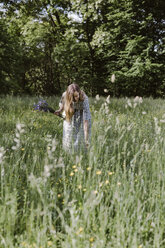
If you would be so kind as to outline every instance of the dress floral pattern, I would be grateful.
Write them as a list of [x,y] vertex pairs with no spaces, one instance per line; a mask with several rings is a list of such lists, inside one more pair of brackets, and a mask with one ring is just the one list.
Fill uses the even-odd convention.
[[[88,97],[85,95],[84,101],[74,102],[73,101],[74,114],[70,122],[64,120],[63,125],[63,148],[68,151],[78,151],[80,148],[85,149],[84,129],[84,125],[83,124],[84,120],[88,120],[88,138],[90,143],[91,135],[91,115],[89,107]],[[64,104],[65,100],[65,92],[64,92],[61,99],[60,104]]]

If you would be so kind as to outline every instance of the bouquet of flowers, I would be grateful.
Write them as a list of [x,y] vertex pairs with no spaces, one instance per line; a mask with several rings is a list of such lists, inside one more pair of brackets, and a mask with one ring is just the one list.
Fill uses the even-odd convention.
[[33,109],[37,111],[41,111],[46,112],[54,113],[55,111],[53,108],[49,107],[47,102],[45,100],[41,100],[36,104],[34,104]]
[[58,116],[59,117],[63,118],[64,120],[64,117],[60,114],[62,113],[59,113],[57,114],[58,111],[56,111],[48,105],[48,103],[44,100],[38,100],[40,101],[36,104],[34,104],[33,108],[35,111],[39,111],[48,112],[52,113]]

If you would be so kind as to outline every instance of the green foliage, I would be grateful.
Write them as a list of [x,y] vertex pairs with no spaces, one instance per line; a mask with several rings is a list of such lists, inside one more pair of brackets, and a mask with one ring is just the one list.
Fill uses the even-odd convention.
[[[20,94],[24,93],[41,95],[47,95],[60,94],[69,83],[76,82],[81,86],[88,91],[90,95],[104,94],[104,89],[108,89],[110,94],[116,96],[133,96],[138,95],[158,97],[164,97],[165,86],[164,79],[164,34],[163,32],[165,20],[164,12],[165,4],[163,0],[157,0],[153,2],[145,0],[141,2],[134,0],[108,1],[97,0],[93,1],[89,0],[53,1],[38,0],[32,1],[2,1],[1,8],[0,26],[1,30],[0,47],[0,72],[2,89],[0,93],[9,93]],[[114,73],[116,81],[112,84],[110,78]]]

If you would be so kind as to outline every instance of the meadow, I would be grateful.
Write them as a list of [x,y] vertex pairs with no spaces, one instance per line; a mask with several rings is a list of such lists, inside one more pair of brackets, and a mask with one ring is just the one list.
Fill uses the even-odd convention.
[[[38,101],[38,97],[20,97],[6,96],[0,98],[0,226],[0,248],[118,248],[156,248],[165,247],[165,137],[165,103],[163,99],[154,99],[150,98],[144,99],[138,97],[130,99],[125,98],[117,99],[98,97],[90,99],[90,107],[92,115],[92,140],[90,148],[87,154],[67,154],[62,148],[62,130],[63,120],[50,113],[33,111],[33,104]],[[59,97],[47,97],[46,100],[53,109],[58,109]]]

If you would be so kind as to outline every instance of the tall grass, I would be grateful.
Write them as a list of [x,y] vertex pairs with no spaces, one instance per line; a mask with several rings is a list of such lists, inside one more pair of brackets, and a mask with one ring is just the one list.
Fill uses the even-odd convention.
[[[102,98],[90,99],[90,106],[92,114],[92,143],[88,154],[66,154],[62,148],[62,119],[48,113],[32,112],[33,104],[39,99],[30,97],[12,97],[8,96],[0,99],[0,226],[0,247],[5,248],[20,247],[37,248],[41,247],[64,248],[86,248],[90,247],[101,248],[136,248],[165,247],[165,222],[164,218],[165,206],[165,120],[165,104],[163,100],[143,99],[106,99]],[[58,99],[52,97],[45,100],[54,108],[58,108]]]

